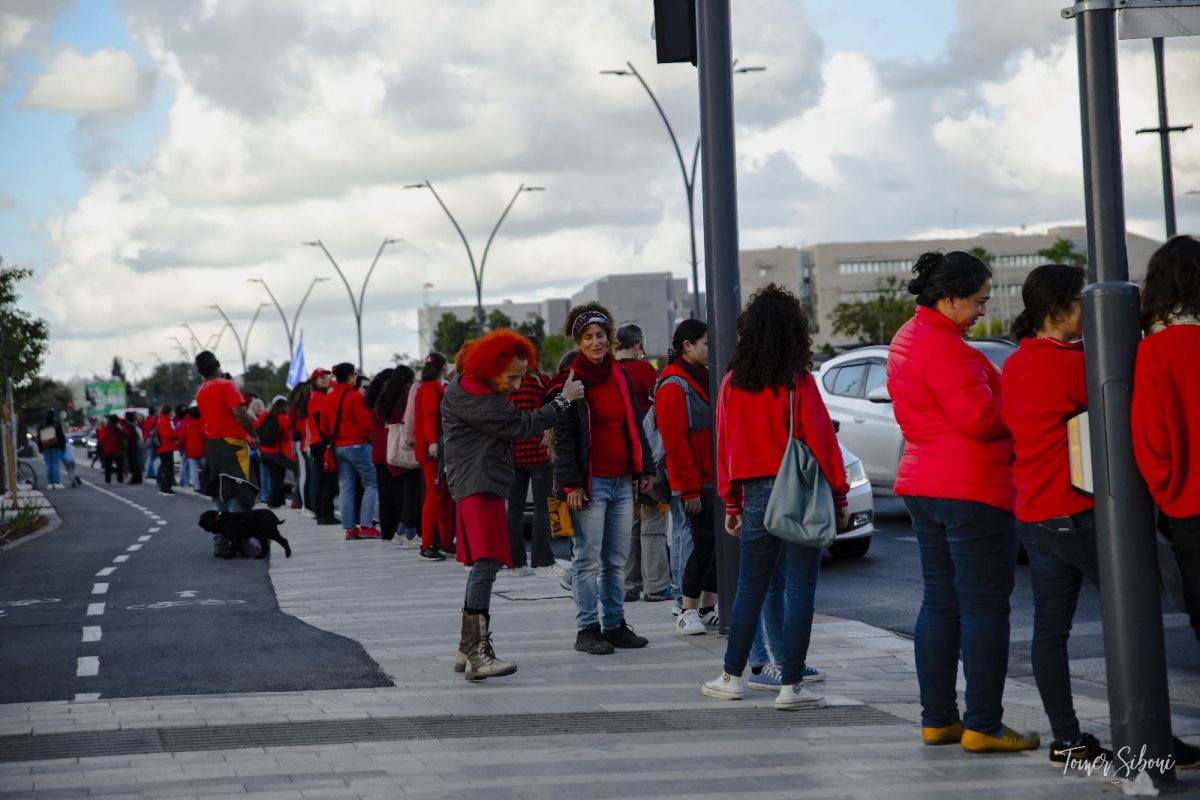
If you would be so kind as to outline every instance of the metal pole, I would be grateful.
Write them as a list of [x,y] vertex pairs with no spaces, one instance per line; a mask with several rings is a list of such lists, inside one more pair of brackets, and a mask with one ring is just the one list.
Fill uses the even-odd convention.
[[1176,221],[1172,166],[1170,147],[1170,130],[1168,124],[1165,78],[1164,55],[1164,43],[1162,37],[1156,37],[1152,40],[1155,62],[1159,122],[1159,126],[1162,131],[1159,136],[1163,186],[1166,235],[1168,239],[1176,235]]
[[[702,157],[702,194],[711,374],[710,396],[716,398],[736,341],[736,321],[741,306],[738,252],[737,189],[732,86],[730,0],[697,0],[697,37]],[[717,502],[714,512],[717,535],[717,557],[721,632],[727,632],[736,585],[739,559],[738,539],[724,534],[724,505]]]
[[[1144,746],[1147,759],[1166,758],[1172,753],[1170,712],[1152,501],[1135,465],[1130,428],[1133,373],[1139,336],[1138,291],[1128,282],[1117,69],[1116,12],[1111,8],[1085,7],[1076,15],[1088,246],[1091,279],[1101,281],[1085,289],[1083,303],[1095,509],[1109,705],[1115,752],[1136,759]],[[1174,782],[1174,768],[1148,771],[1157,785]]]

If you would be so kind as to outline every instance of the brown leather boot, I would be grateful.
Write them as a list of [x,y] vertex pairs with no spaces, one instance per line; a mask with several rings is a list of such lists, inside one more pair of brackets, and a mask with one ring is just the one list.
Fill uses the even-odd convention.
[[473,627],[465,607],[462,613],[462,617],[460,639],[453,668],[455,672],[461,673],[465,671],[468,661],[467,652]]
[[471,625],[466,649],[467,661],[464,677],[468,680],[480,680],[490,677],[497,677],[511,674],[517,672],[517,665],[512,662],[502,661],[497,658],[492,645],[489,627],[490,621],[487,615],[481,614],[464,614],[464,627]]

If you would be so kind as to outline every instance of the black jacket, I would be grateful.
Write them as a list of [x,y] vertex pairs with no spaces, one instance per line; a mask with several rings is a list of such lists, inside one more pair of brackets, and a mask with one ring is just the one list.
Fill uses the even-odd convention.
[[[567,489],[583,488],[591,496],[591,447],[590,410],[585,400],[573,404],[558,420],[554,427],[554,492],[560,498],[565,497]],[[624,370],[617,365],[614,374],[622,383],[626,391],[630,409],[635,421],[636,439],[631,442],[631,452],[636,453],[640,447],[642,467],[640,474],[651,476],[656,473],[650,446],[642,426],[643,416],[640,412],[632,384]],[[559,386],[551,388],[550,397],[562,390]]]
[[48,449],[65,449],[67,445],[67,440],[63,428],[57,420],[53,425],[55,436],[55,441],[47,444],[43,444],[40,433],[44,427],[51,427],[44,424],[39,424],[35,430],[35,438],[37,441],[39,452],[43,452]]
[[441,406],[443,424],[445,468],[449,490],[456,502],[474,494],[487,493],[507,498],[514,476],[512,446],[514,440],[536,437],[554,424],[560,413],[553,403],[531,412],[525,412],[515,407],[505,395],[495,393],[473,394],[461,387],[461,379],[455,379],[446,389]]

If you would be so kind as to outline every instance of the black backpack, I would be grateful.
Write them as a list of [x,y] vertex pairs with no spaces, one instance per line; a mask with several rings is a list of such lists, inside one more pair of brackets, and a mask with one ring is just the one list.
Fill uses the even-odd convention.
[[261,446],[273,446],[278,443],[280,434],[278,414],[269,414],[258,427],[257,431]]

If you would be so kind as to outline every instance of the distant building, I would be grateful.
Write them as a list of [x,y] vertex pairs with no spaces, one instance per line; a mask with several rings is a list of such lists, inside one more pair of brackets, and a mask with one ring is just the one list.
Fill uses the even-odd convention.
[[662,355],[666,353],[678,322],[694,316],[693,299],[686,278],[676,278],[668,272],[609,275],[587,284],[571,297],[571,306],[596,300],[613,311],[615,327],[630,322],[640,325],[645,336],[645,349],[649,354]]
[[[1009,321],[1022,310],[1021,285],[1030,271],[1047,260],[1036,254],[1061,239],[1072,241],[1079,252],[1086,252],[1086,232],[1084,226],[1062,226],[1040,234],[990,233],[963,239],[906,240],[817,244],[798,249],[785,247],[741,252],[739,258],[742,299],[744,303],[753,291],[770,280],[790,288],[814,310],[814,346],[848,344],[844,337],[833,334],[831,320],[833,310],[839,303],[862,301],[876,296],[878,279],[891,275],[906,282],[912,275],[911,268],[923,252],[983,249],[994,255],[992,300],[988,307],[988,317]],[[1143,280],[1149,258],[1161,243],[1130,232],[1127,236],[1130,280]]]
[[[571,302],[564,298],[554,298],[543,301],[515,302],[509,300],[484,306],[485,314],[498,310],[510,318],[514,325],[534,322],[540,317],[544,320],[546,335],[559,333]],[[418,331],[422,350],[427,352],[433,349],[433,344],[438,323],[445,314],[450,314],[462,321],[474,320],[476,316],[476,307],[472,305],[458,305],[452,306],[431,305],[418,308]]]

